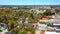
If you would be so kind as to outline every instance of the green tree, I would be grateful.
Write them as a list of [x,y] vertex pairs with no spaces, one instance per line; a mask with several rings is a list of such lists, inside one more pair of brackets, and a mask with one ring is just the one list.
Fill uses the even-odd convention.
[[44,14],[38,14],[37,17],[39,19],[41,19],[43,15]]
[[22,29],[18,31],[18,34],[27,34],[26,30]]
[[42,13],[45,15],[51,15],[51,10],[48,10],[47,8],[46,12]]

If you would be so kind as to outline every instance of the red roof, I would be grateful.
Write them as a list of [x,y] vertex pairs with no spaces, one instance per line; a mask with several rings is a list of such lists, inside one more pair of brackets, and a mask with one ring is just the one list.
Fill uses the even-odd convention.
[[48,16],[42,16],[42,18],[48,19]]

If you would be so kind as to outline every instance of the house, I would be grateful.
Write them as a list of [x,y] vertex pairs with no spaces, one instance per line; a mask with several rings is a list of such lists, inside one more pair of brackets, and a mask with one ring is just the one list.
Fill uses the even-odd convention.
[[48,19],[48,16],[42,16],[42,19]]

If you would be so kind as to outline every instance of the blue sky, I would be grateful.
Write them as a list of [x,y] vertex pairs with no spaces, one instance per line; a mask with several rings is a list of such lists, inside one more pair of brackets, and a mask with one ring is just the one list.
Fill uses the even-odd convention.
[[60,0],[0,0],[0,5],[60,5]]

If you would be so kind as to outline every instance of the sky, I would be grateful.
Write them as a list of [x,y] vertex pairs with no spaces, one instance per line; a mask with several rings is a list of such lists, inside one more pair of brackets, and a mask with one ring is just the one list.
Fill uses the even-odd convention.
[[60,0],[0,0],[0,5],[60,5]]

